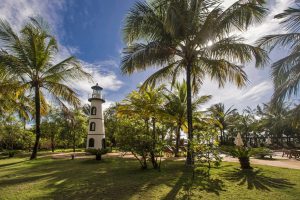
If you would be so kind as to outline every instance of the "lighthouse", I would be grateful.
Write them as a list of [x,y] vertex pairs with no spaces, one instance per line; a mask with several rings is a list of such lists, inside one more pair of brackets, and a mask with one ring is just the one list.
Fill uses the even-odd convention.
[[102,104],[106,102],[105,101],[102,97],[102,96],[101,92],[103,88],[98,85],[98,82],[96,85],[91,87],[93,91],[92,95],[90,96],[88,100],[91,104],[91,106],[89,118],[89,122],[87,140],[87,149],[104,149],[105,147],[105,137],[104,120],[102,108]]

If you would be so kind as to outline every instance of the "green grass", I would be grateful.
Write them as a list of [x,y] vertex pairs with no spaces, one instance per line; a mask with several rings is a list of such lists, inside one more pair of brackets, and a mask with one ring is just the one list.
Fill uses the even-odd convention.
[[210,178],[197,174],[195,180],[191,181],[191,172],[184,167],[184,163],[180,161],[166,161],[162,163],[162,168],[161,172],[153,170],[140,170],[138,163],[134,160],[118,158],[108,158],[101,161],[77,159],[79,160],[63,160],[59,159],[55,160],[48,157],[44,157],[33,161],[29,161],[25,158],[0,159],[0,199],[115,199],[202,199],[270,199],[274,200],[281,199],[299,199],[300,195],[300,170],[296,170],[262,166],[255,166],[254,171],[242,172],[238,169],[238,164],[224,162],[221,167],[212,169]]

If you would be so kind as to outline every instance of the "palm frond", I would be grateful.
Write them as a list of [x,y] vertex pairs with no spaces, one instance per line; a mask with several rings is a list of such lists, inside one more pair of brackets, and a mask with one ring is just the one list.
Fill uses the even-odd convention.
[[131,74],[132,73],[136,71],[144,70],[149,66],[161,66],[165,64],[169,61],[173,61],[172,56],[174,56],[176,52],[172,47],[162,43],[155,41],[154,41],[147,44],[140,43],[136,43],[130,46],[125,48],[123,52],[124,55],[121,62],[121,69],[123,73]]
[[243,70],[243,66],[240,66],[229,62],[223,59],[219,60],[210,59],[202,57],[198,60],[197,64],[198,66],[202,66],[205,70],[205,72],[210,75],[208,76],[215,80],[219,83],[219,87],[224,87],[224,86],[227,81],[235,83],[238,87],[241,87],[245,85],[248,80],[245,71]]
[[270,50],[268,51],[272,51],[275,47],[279,45],[284,46],[289,46],[293,48],[293,47],[298,46],[300,45],[300,33],[288,33],[284,34],[280,34],[268,35],[263,37],[256,42],[256,44],[260,47],[265,48]]

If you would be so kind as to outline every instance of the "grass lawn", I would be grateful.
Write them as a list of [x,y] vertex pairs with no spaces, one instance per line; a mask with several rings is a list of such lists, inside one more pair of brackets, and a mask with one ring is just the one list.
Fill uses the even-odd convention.
[[254,171],[242,172],[238,169],[238,164],[223,162],[222,167],[212,169],[210,179],[198,173],[195,179],[191,182],[191,172],[186,169],[182,161],[166,161],[162,163],[162,168],[161,172],[153,170],[140,170],[137,161],[129,159],[115,158],[110,158],[100,161],[79,159],[75,160],[53,159],[45,157],[33,161],[29,161],[25,158],[0,159],[0,199],[114,199],[118,200],[125,199],[231,199],[270,199],[275,200],[280,199],[284,200],[295,199],[300,200],[300,170],[296,170],[262,166],[255,166]]

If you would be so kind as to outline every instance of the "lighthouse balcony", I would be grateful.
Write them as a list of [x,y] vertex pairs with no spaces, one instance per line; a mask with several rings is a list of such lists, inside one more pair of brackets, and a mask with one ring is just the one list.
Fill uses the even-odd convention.
[[94,94],[90,94],[88,95],[88,99],[91,103],[91,100],[100,100],[104,102],[105,102],[104,98],[105,99],[104,95],[99,94],[95,93]]

